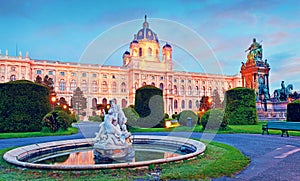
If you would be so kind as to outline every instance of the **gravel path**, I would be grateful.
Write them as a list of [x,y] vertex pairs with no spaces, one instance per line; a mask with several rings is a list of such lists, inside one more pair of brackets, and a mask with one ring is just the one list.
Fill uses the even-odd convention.
[[[207,134],[199,133],[173,132],[169,133],[158,132],[154,133],[135,133],[138,134],[149,134],[154,135],[175,136],[197,138],[216,141],[216,142],[220,142],[234,146],[251,159],[250,165],[244,170],[233,178],[224,177],[215,179],[216,181],[227,180],[252,180],[284,180],[293,181],[300,180],[300,137],[280,137],[280,135],[269,135],[247,134]],[[74,125],[79,127],[79,132],[76,134],[68,136],[52,136],[46,137],[24,138],[0,139],[0,149],[16,146],[20,146],[44,142],[56,141],[70,139],[90,138],[95,136],[95,132],[99,131],[96,123],[85,122]]]

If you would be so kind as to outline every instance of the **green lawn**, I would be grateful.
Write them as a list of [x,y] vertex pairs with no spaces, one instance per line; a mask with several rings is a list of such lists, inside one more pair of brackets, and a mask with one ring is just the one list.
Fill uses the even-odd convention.
[[159,165],[151,165],[147,168],[131,169],[116,169],[84,171],[60,171],[44,170],[26,169],[18,168],[7,163],[2,158],[4,153],[10,149],[6,149],[0,150],[0,180],[66,180],[133,180],[139,178],[150,179],[148,175],[150,171],[149,168],[158,168],[162,170],[161,179],[166,180],[194,180],[215,178],[223,176],[232,176],[245,168],[249,164],[250,160],[246,157],[237,149],[231,146],[219,143],[213,142],[208,143],[204,141],[203,142],[208,145],[204,155],[199,156],[195,159]]
[[67,135],[74,134],[78,132],[78,128],[73,127],[69,127],[66,131],[59,131],[55,133],[50,133],[34,132],[25,132],[9,133],[0,133],[0,139],[11,138],[20,138],[33,137],[48,136],[52,136]]
[[[267,123],[265,122],[260,122],[256,125],[227,125],[229,126],[225,129],[227,130],[220,130],[216,133],[221,134],[234,134],[238,133],[253,134],[261,134],[262,132],[262,125]],[[197,125],[197,126],[193,128],[183,127],[182,126],[174,128],[138,128],[130,129],[131,132],[178,132],[183,132],[181,131],[189,132],[193,131],[194,132],[203,132],[202,126],[201,125]],[[269,133],[272,134],[281,135],[281,131],[279,130],[269,130]],[[298,131],[289,131],[289,134],[293,136],[300,136],[300,132]],[[216,132],[213,130],[206,130],[206,132]]]

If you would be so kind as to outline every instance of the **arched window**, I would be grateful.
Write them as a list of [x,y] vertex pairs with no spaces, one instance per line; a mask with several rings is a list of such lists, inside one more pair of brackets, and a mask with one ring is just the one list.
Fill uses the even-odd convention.
[[105,98],[102,99],[102,104],[105,105],[107,104],[107,99]]
[[117,86],[116,82],[112,82],[112,93],[116,93],[117,91]]
[[5,81],[5,77],[3,75],[1,78],[1,82],[4,82]]
[[206,93],[206,90],[204,85],[202,88],[202,93],[205,97]]
[[96,81],[93,81],[92,84],[92,88],[93,92],[98,92],[98,85]]
[[105,81],[103,81],[102,84],[102,92],[108,92],[107,82]]
[[184,109],[185,109],[185,101],[183,99],[181,102],[181,108]]
[[88,90],[88,88],[86,80],[83,80],[81,83],[81,87],[83,92],[87,92]]
[[10,81],[15,81],[16,80],[16,76],[15,75],[11,75],[10,77]]
[[192,95],[192,89],[190,85],[188,88],[188,94],[191,95]]
[[142,86],[146,86],[146,82],[144,82],[143,81]]
[[178,109],[178,101],[176,100],[174,100],[174,109]]
[[150,84],[153,86],[155,86],[155,83],[153,82]]
[[70,89],[71,91],[75,91],[77,84],[76,86],[76,82],[73,78],[73,80],[71,80],[70,85]]
[[138,52],[137,49],[134,49],[133,52],[133,56],[137,56],[138,55],[137,52]]
[[178,93],[177,88],[177,86],[175,84],[174,87],[173,93],[176,94]]
[[196,100],[195,104],[196,108],[200,109],[198,108],[200,108],[199,100]]
[[97,100],[98,99],[94,98],[92,100],[92,107],[95,108],[97,107]]
[[188,106],[189,104],[189,109],[192,109],[192,100],[189,100]]
[[198,95],[199,95],[199,87],[197,85],[195,88],[195,94]]
[[142,54],[142,48],[139,48],[139,55],[141,58]]
[[181,85],[180,90],[180,95],[184,95],[184,94],[185,90],[184,92],[184,87],[185,86]]
[[124,108],[127,106],[127,102],[126,99],[122,99],[121,104],[123,109]]
[[163,83],[160,83],[159,87],[162,91],[164,87],[163,84]]
[[59,90],[62,91],[66,90],[66,84],[64,79],[61,79],[59,83]]
[[126,84],[123,82],[121,85],[121,92],[126,92]]
[[150,48],[148,48],[148,56],[152,56],[152,49]]

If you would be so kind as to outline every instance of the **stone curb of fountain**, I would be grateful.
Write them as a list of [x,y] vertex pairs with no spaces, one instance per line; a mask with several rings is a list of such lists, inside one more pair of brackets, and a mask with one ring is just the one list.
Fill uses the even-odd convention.
[[111,164],[87,165],[58,165],[38,164],[21,161],[29,157],[33,154],[36,154],[41,151],[49,151],[66,147],[73,148],[87,147],[87,144],[91,146],[94,140],[92,139],[86,139],[68,140],[35,144],[17,148],[9,151],[4,154],[3,158],[8,162],[15,165],[28,168],[42,169],[63,170],[81,170],[104,169],[120,168],[133,167],[139,167],[146,166],[152,164],[164,163],[177,161],[185,159],[189,159],[201,154],[205,151],[206,147],[203,143],[198,141],[177,137],[173,137],[142,135],[135,135],[133,139],[134,143],[136,141],[146,143],[155,142],[164,145],[172,144],[173,146],[177,146],[179,147],[183,145],[187,148],[194,149],[195,151],[191,153],[186,154],[175,157],[153,160],[146,161],[125,163]]

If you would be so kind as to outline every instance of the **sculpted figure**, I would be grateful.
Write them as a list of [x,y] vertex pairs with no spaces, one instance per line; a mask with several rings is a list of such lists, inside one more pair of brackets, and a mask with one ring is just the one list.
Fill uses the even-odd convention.
[[245,52],[249,51],[248,56],[247,54],[248,60],[248,61],[259,60],[263,59],[262,58],[262,46],[261,44],[256,42],[256,38],[253,38],[253,41],[249,48],[245,50]]
[[99,125],[100,128],[98,133],[96,134],[94,146],[109,147],[119,146],[126,145],[126,139],[130,137],[131,135],[127,130],[126,126],[127,118],[126,118],[124,113],[120,107],[116,104],[116,99],[113,99],[109,101],[111,106],[108,112],[109,113],[104,116],[104,122]]

